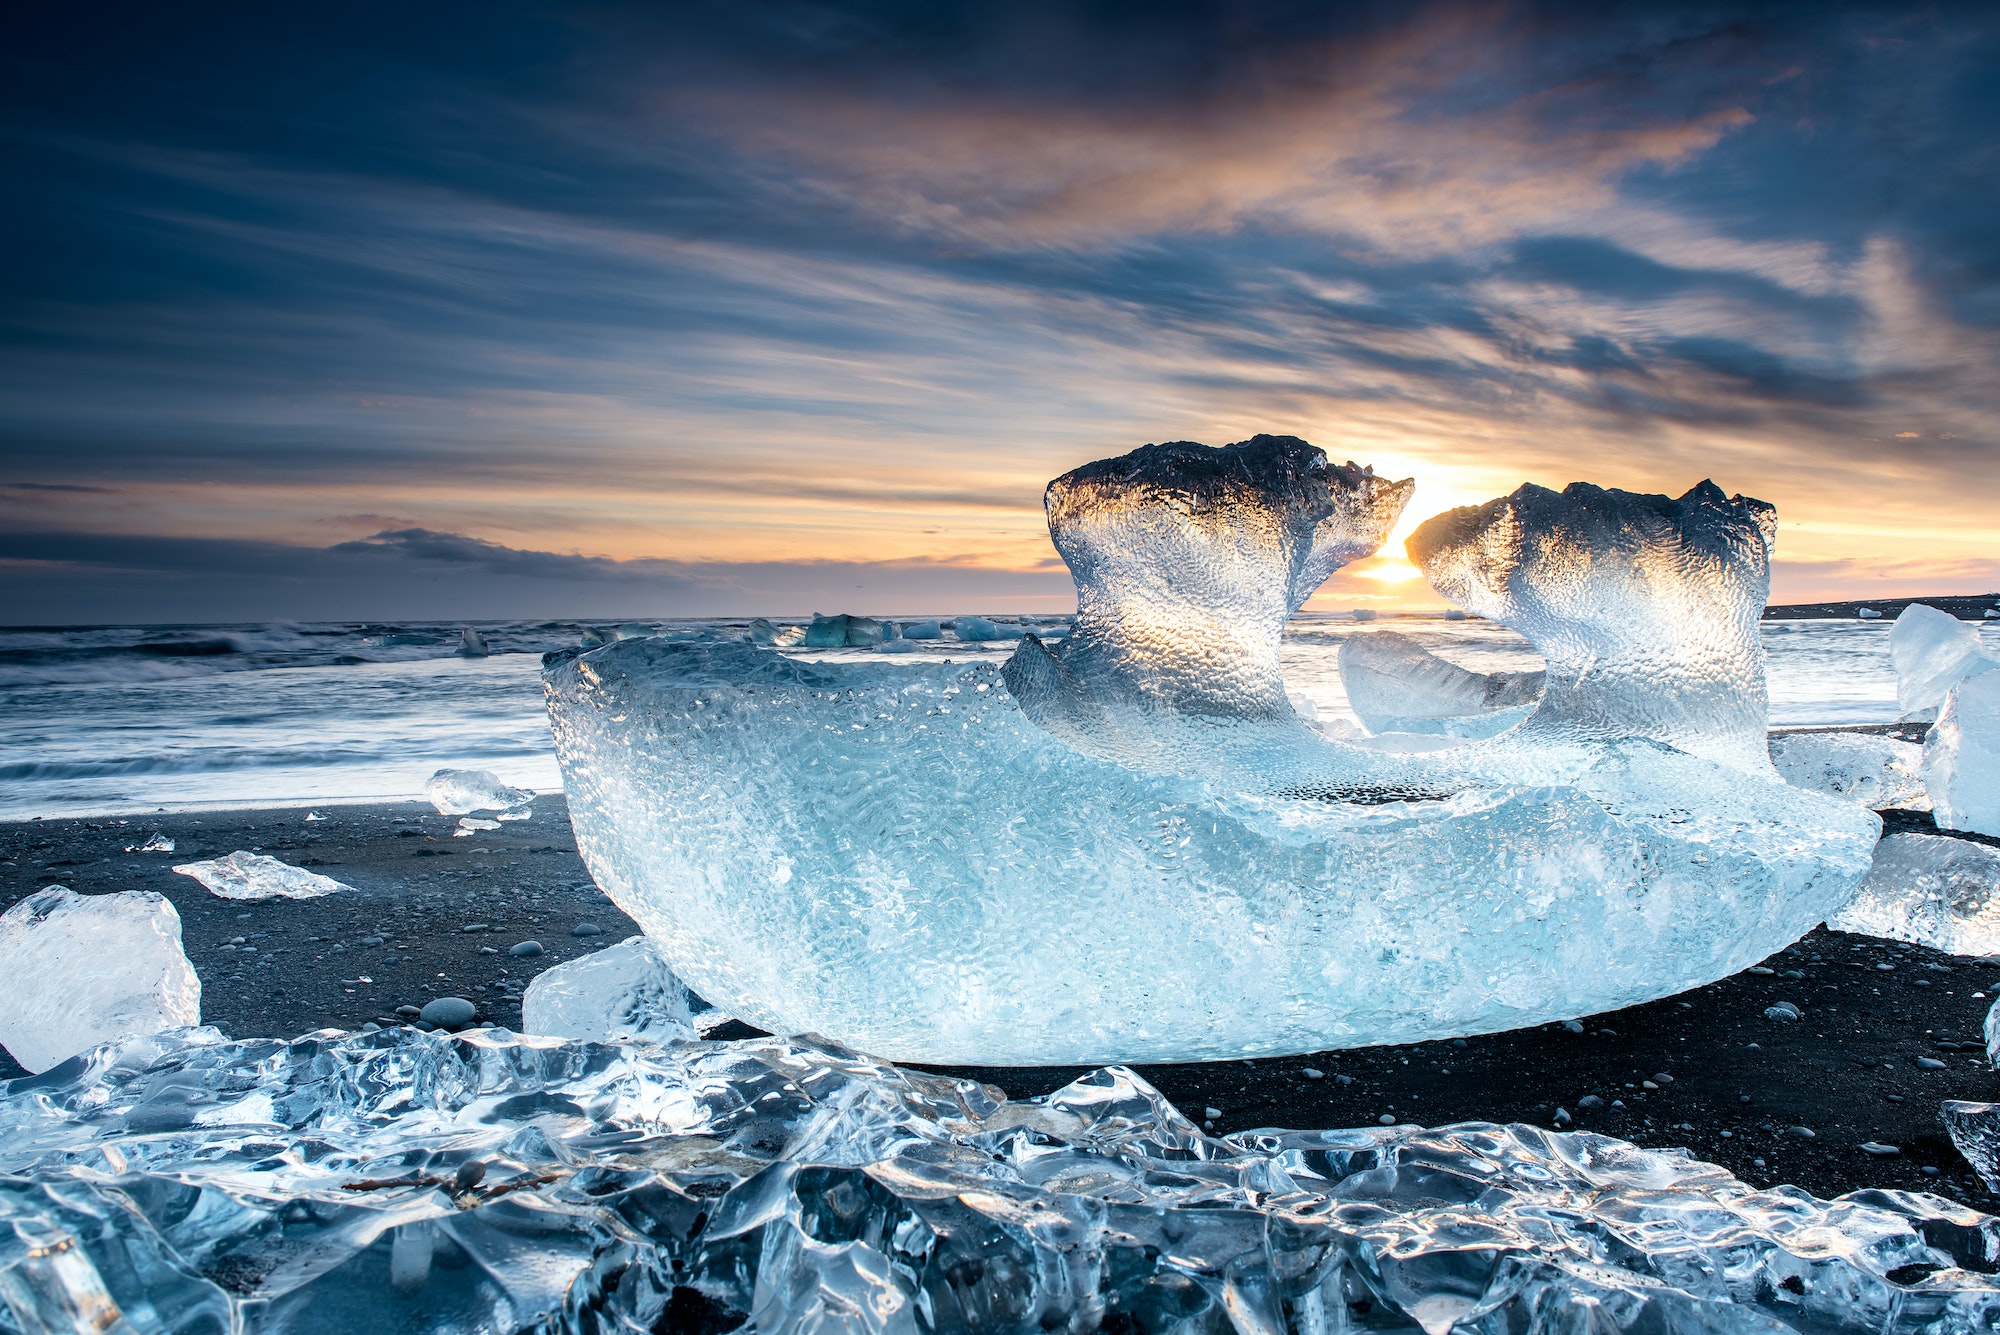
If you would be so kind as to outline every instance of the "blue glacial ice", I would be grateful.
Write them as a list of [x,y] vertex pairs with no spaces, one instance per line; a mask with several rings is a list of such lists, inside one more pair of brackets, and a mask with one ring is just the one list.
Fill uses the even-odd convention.
[[1877,1189],[1825,1202],[1789,1186],[1761,1192],[1680,1150],[1649,1150],[1602,1136],[1487,1123],[1207,1135],[1128,1069],[1100,1069],[1039,1100],[1011,1100],[994,1087],[913,1072],[817,1039],[614,1044],[405,1029],[233,1042],[196,1028],[101,1047],[45,1075],[0,1086],[0,1320],[16,1331],[329,1332],[869,1332],[873,1335],[1149,1331],[1257,1334],[1336,1332],[1971,1332],[2000,1322],[2000,1221],[1931,1195]]
[[640,924],[682,981],[727,1012],[775,1033],[817,1032],[898,1060],[1006,1064],[1195,1060],[1306,1051],[1503,1030],[1654,999],[1734,973],[1793,940],[1837,910],[1868,869],[1880,822],[1865,809],[1781,783],[1764,750],[1764,678],[1756,623],[1768,586],[1769,507],[1702,485],[1675,501],[1576,485],[1559,494],[1538,488],[1428,521],[1409,542],[1412,555],[1447,596],[1521,631],[1550,663],[1546,688],[1530,716],[1501,736],[1409,754],[1323,738],[1288,703],[1276,653],[1285,617],[1337,566],[1377,548],[1411,491],[1287,437],[1228,447],[1160,446],[1073,472],[1049,487],[1050,528],[1079,585],[1076,630],[1058,646],[1027,637],[1009,663],[802,662],[750,646],[636,641],[550,662],[544,682],[580,850],[604,891]]

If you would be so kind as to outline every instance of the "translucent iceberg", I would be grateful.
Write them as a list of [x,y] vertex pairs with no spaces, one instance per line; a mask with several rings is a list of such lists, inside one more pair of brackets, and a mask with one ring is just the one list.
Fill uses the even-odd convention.
[[1352,710],[1371,732],[1437,733],[1467,737],[1491,736],[1524,718],[1542,692],[1543,672],[1482,674],[1464,669],[1426,650],[1413,639],[1396,631],[1384,631],[1346,637],[1337,656],[1341,679]]
[[[172,904],[157,893],[136,891],[86,896],[52,885],[21,900],[0,917],[0,1043],[27,1071],[42,1072],[97,1044],[199,1024],[201,986],[182,948],[180,919]],[[11,1299],[9,1287],[0,1283],[0,1297]]]
[[270,856],[239,850],[222,858],[175,865],[172,870],[196,880],[218,897],[235,900],[306,899],[344,892],[354,892],[352,887],[326,876],[293,866]]
[[1961,838],[1901,832],[1884,838],[1877,846],[1870,871],[1849,902],[1827,922],[1836,930],[1914,942],[1957,955],[2000,955],[2000,850]]
[[372,1330],[885,1332],[1202,1331],[1973,1332],[2000,1317],[2000,1285],[1991,1273],[2000,1221],[1927,1194],[1871,1190],[1824,1202],[1792,1187],[1757,1192],[1712,1164],[1599,1136],[1484,1123],[1208,1136],[1127,1069],[1099,1070],[1040,1100],[1014,1102],[992,1087],[919,1074],[816,1040],[619,1045],[401,1030],[231,1043],[200,1029],[100,1050],[56,1079],[17,1083],[0,1094],[0,1200],[14,1235],[47,1244],[0,1250],[0,1291],[146,1323],[145,1312],[187,1313],[178,1329],[308,1332]]
[[902,629],[902,638],[909,640],[936,640],[941,638],[943,634],[941,623],[934,619],[907,624]]
[[645,936],[634,936],[617,945],[546,969],[530,983],[523,1000],[522,1026],[527,1033],[564,1038],[614,1042],[645,1041],[661,1042],[696,1037],[687,992],[660,954],[657,945]]
[[1985,652],[1976,627],[1936,608],[1914,603],[1906,607],[1893,624],[1890,637],[1891,661],[1897,675],[1899,704],[1907,721],[1934,721],[1948,693],[1961,679],[2000,667],[2000,662]]
[[1018,626],[1003,625],[979,616],[960,616],[953,622],[953,633],[959,640],[967,642],[989,642],[1020,637],[1025,632]]
[[1919,744],[1854,732],[1801,732],[1772,734],[1768,747],[1775,767],[1788,784],[1839,797],[1875,811],[1894,809],[1929,810],[1930,804],[1920,773],[1923,751]]
[[[510,811],[531,805],[535,795],[532,791],[508,786],[490,771],[441,769],[434,773],[425,785],[424,795],[440,814],[463,815],[481,811]],[[619,643],[644,641],[613,641]]]
[[[983,663],[800,662],[746,645],[625,644],[550,662],[543,677],[578,845],[599,885],[655,940],[678,977],[725,1010],[771,1032],[818,1032],[897,1059],[1010,1065],[1225,1058],[1505,1030],[1664,996],[1743,969],[1835,913],[1868,869],[1878,818],[1852,805],[1782,784],[1764,754],[1758,613],[1768,585],[1767,508],[1702,487],[1678,501],[1581,488],[1516,497],[1418,529],[1425,559],[1488,614],[1512,618],[1552,662],[1550,689],[1529,720],[1500,738],[1421,752],[1377,751],[1324,737],[1296,714],[1276,665],[1284,618],[1328,571],[1379,542],[1409,491],[1358,468],[1335,469],[1303,442],[1266,439],[1225,450],[1158,446],[1052,483],[1050,526],[1079,580],[1077,632],[1056,648],[1029,638],[1001,671]],[[1592,600],[1591,556],[1611,597],[1658,597],[1674,614]],[[1583,678],[1592,642],[1602,642],[1602,678]],[[1526,549],[1504,550],[1493,526],[1508,526]],[[1175,578],[1150,578],[1144,551]]]
[[2000,672],[1979,672],[1962,678],[1948,691],[1942,708],[1925,741],[1921,771],[1938,827],[2000,836]]

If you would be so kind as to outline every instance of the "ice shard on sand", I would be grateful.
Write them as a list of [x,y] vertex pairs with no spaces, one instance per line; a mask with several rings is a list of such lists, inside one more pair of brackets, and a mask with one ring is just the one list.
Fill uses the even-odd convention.
[[1020,1064],[1219,1059],[1497,1031],[1638,1002],[1732,974],[1826,919],[1865,873],[1880,824],[1867,810],[1781,783],[1764,752],[1765,692],[1757,619],[1768,588],[1771,508],[1703,483],[1678,499],[1574,485],[1559,493],[1534,487],[1426,522],[1408,548],[1441,593],[1526,635],[1549,661],[1545,691],[1525,721],[1494,738],[1406,755],[1323,738],[1288,705],[1276,653],[1285,618],[1336,568],[1377,548],[1411,491],[1289,438],[1262,437],[1236,446],[1157,445],[1067,474],[1048,489],[1051,531],[1078,584],[1077,627],[1061,646],[1027,636],[1009,663],[801,662],[752,645],[635,641],[551,660],[544,681],[579,847],[602,888],[638,922],[682,980],[726,1011],[773,1032],[818,1032],[895,1059]]

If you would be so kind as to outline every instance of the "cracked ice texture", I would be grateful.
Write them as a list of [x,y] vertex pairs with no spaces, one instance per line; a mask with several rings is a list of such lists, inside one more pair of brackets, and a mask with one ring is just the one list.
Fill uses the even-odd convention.
[[1072,633],[1055,645],[1030,636],[1007,667],[1007,686],[1031,719],[1091,755],[1155,765],[1176,752],[1202,752],[1214,731],[1245,723],[1305,731],[1286,697],[1279,654],[1286,619],[1338,568],[1378,550],[1415,489],[1413,479],[1391,482],[1356,464],[1332,465],[1321,450],[1296,437],[1263,435],[1218,449],[1186,441],[1152,445],[1074,470],[1050,482],[1044,498],[1052,540],[1075,578],[1079,608]]
[[182,949],[180,919],[172,904],[157,893],[141,891],[86,896],[52,885],[22,900],[0,916],[0,1043],[27,1070],[40,1073],[95,1045],[199,1023],[201,984]]
[[1775,508],[1702,482],[1677,499],[1573,483],[1561,492],[1526,484],[1507,497],[1434,516],[1411,534],[1406,550],[1440,594],[1468,610],[1511,627],[1530,641],[1548,662],[1542,700],[1525,726],[1537,739],[1586,741],[1643,736],[1741,769],[1769,773],[1766,739],[1768,701],[1758,624],[1768,595]]
[[2000,1305],[1992,1264],[2000,1221],[1932,1194],[1869,1189],[1826,1202],[1790,1186],[1761,1192],[1681,1150],[1645,1148],[1595,1134],[1486,1123],[1207,1135],[1131,1070],[1099,1069],[1038,1100],[1009,1100],[999,1088],[905,1069],[817,1040],[617,1045],[403,1029],[231,1042],[202,1029],[101,1048],[55,1077],[0,1088],[0,1214],[8,1223],[0,1273],[15,1328],[340,1335],[348,1331],[751,1332],[999,1335],[1003,1332],[1476,1332],[1755,1335],[1991,1331]]
[[1543,672],[1480,673],[1464,669],[1426,650],[1413,639],[1393,630],[1349,636],[1342,643],[1338,657],[1339,670],[1349,705],[1370,733],[1412,732],[1481,737],[1519,720],[1542,693]]

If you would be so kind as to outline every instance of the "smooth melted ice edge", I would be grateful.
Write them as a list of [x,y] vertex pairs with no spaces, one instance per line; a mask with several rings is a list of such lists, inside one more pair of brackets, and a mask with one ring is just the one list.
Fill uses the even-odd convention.
[[864,1310],[878,1330],[1095,1330],[1115,1315],[1143,1329],[1478,1329],[1485,1314],[1590,1314],[1592,1330],[1974,1331],[2000,1318],[2000,1221],[1927,1194],[1865,1190],[1828,1203],[1789,1186],[1757,1192],[1712,1164],[1595,1135],[1486,1124],[1206,1136],[1129,1069],[1101,1069],[1042,1099],[1014,1101],[990,1086],[923,1075],[811,1038],[655,1045],[553,1042],[488,1030],[454,1037],[405,1029],[237,1043],[198,1029],[103,1047],[43,1076],[0,1088],[0,1208],[18,1245],[0,1242],[0,1290],[24,1327],[77,1311],[174,1311],[179,1329],[358,1330],[449,1318],[452,1328],[667,1329],[703,1316],[712,1328],[799,1329]]
[[1368,806],[1219,794],[1198,781],[1138,773],[1080,755],[1025,721],[988,665],[802,664],[747,647],[630,644],[551,668],[551,713],[581,850],[601,886],[656,939],[680,976],[723,1009],[776,1032],[815,1030],[900,1059],[1010,1064],[1222,1058],[1501,1030],[1660,996],[1734,972],[1824,920],[1866,870],[1873,815],[1648,744],[1485,753],[1502,778],[1439,767],[1437,756],[1384,758],[1350,748],[1352,763],[1459,789],[1449,800]]

